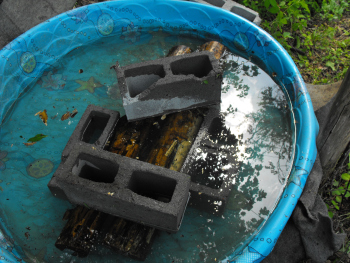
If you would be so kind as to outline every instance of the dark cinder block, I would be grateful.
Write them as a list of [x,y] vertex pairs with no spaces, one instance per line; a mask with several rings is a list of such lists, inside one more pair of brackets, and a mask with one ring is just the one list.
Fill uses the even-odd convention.
[[103,148],[106,144],[112,134],[120,116],[119,112],[102,108],[94,105],[89,105],[85,111],[74,131],[71,136],[65,148],[62,153],[62,162],[66,159],[72,150],[75,144],[79,142],[84,142],[92,145],[97,148]]
[[123,99],[123,103],[126,114],[129,121],[133,121],[149,117],[161,115],[184,110],[201,106],[211,105],[220,103],[221,99],[221,92],[222,70],[219,65],[218,61],[211,52],[203,51],[179,56],[169,57],[127,66],[120,68],[118,62],[115,68],[118,79],[118,83]]
[[259,17],[259,13],[236,2],[232,1],[227,1],[223,6],[222,8],[234,13],[256,24],[256,25],[260,25],[261,21],[261,18]]
[[259,13],[249,8],[234,1],[226,0],[190,0],[196,2],[203,4],[214,5],[212,6],[220,7],[226,10],[236,14],[254,23],[259,26],[260,25],[262,20],[259,16]]
[[220,106],[212,106],[206,116],[199,132],[181,170],[181,172],[191,175],[191,181],[190,190],[191,194],[190,205],[209,211],[214,214],[221,214],[224,212],[226,203],[233,185],[235,176],[237,175],[240,165],[236,157],[236,148],[238,140],[231,134],[230,130],[225,128],[223,118],[220,114]]
[[94,147],[84,142],[76,143],[66,161],[61,163],[48,185],[52,193],[56,196],[68,200],[72,203],[87,206],[87,207],[163,230],[170,232],[175,232],[179,229],[189,197],[190,177],[187,175],[154,165],[102,150]]

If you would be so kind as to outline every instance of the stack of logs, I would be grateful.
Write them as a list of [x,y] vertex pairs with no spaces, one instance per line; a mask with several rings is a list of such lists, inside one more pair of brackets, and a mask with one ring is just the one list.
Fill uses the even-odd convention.
[[[202,123],[205,112],[204,108],[199,108],[129,123],[125,116],[119,120],[115,132],[114,139],[104,148],[111,152],[174,170],[179,172]],[[75,251],[76,255],[83,257],[87,256],[94,243],[97,239],[102,243],[120,253],[139,260],[144,260],[151,248],[154,239],[158,230],[150,227],[110,215],[81,206],[78,206],[71,210],[67,210],[63,218],[67,222],[56,242],[55,246],[61,250],[68,249]],[[215,53],[215,58],[219,59],[224,52],[225,47],[219,43],[213,41],[204,44],[200,49]],[[176,56],[192,52],[190,48],[182,45],[174,47],[170,50],[167,56]]]

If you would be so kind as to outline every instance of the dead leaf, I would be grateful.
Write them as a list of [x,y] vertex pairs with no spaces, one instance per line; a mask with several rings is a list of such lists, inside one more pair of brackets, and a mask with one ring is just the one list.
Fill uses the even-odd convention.
[[47,127],[47,123],[48,117],[46,109],[42,110],[44,111],[40,111],[35,114],[36,115],[34,116],[39,115],[40,118]]
[[70,117],[70,113],[68,110],[66,113],[62,115],[61,120],[62,121],[63,121],[69,118]]
[[38,142],[31,142],[29,143],[22,143],[26,146],[31,146],[35,144],[36,143]]

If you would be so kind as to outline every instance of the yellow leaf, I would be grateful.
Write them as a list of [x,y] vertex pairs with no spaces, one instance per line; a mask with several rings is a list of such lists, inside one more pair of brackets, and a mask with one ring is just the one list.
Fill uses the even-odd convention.
[[40,118],[47,127],[47,123],[48,117],[46,109],[42,110],[44,111],[40,111],[35,114],[36,115],[34,116],[39,115]]

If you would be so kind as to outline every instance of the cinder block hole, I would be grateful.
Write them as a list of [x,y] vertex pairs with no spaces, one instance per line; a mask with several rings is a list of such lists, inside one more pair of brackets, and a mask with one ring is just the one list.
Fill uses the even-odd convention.
[[246,10],[245,9],[238,6],[235,6],[231,8],[231,12],[232,12],[243,17],[248,20],[252,22],[253,22],[256,17],[256,15]]
[[137,68],[130,69],[126,71],[125,72],[126,84],[128,87],[129,93],[131,97],[134,97],[141,93],[145,90],[149,88],[149,87],[160,79],[165,77],[165,73],[164,69],[162,65],[152,65],[148,66],[145,66]]
[[203,0],[206,2],[218,7],[222,7],[225,3],[225,1],[221,0]]
[[73,167],[72,172],[73,174],[85,179],[95,182],[109,183],[113,183],[116,175],[119,169],[119,165],[103,159],[93,156],[83,154],[79,156],[79,157],[75,166]]
[[135,171],[132,175],[128,187],[130,190],[139,195],[163,202],[168,203],[171,201],[176,185],[176,180],[147,172]]
[[91,112],[90,117],[88,120],[87,125],[84,132],[83,132],[81,140],[86,143],[93,144],[99,139],[103,132],[110,118],[110,116],[106,114],[100,112],[96,112],[95,111]]
[[171,64],[171,69],[173,74],[176,75],[190,75],[190,74],[194,75],[199,78],[201,78],[207,76],[213,68],[209,58],[207,55],[203,55],[199,56],[181,59],[172,63]]

